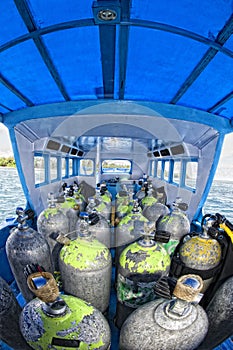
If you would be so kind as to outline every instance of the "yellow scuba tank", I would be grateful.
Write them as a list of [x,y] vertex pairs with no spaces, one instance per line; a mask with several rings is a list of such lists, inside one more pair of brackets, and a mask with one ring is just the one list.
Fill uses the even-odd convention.
[[187,273],[193,273],[197,274],[201,276],[203,280],[203,288],[202,292],[205,292],[211,283],[213,278],[219,270],[222,256],[222,251],[221,246],[217,239],[210,235],[209,233],[215,229],[213,227],[216,221],[216,217],[211,216],[203,222],[202,228],[202,232],[199,234],[189,234],[183,237],[182,241],[177,248],[172,259],[171,269],[170,272],[172,276],[178,277]]

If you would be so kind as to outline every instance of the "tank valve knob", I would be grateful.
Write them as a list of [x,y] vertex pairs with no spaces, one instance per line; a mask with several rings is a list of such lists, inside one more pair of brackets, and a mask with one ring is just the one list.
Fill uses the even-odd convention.
[[29,209],[25,211],[23,208],[19,207],[17,207],[16,210],[17,217],[18,227],[20,230],[24,230],[28,228],[26,221],[32,219],[34,217],[34,213],[33,210]]

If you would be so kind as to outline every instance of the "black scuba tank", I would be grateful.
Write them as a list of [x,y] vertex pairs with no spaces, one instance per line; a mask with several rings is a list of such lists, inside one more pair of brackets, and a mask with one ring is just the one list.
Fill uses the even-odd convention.
[[15,350],[27,350],[32,349],[26,342],[22,336],[19,325],[19,321],[21,310],[21,308],[18,303],[11,289],[4,279],[0,278],[0,339],[8,345]]

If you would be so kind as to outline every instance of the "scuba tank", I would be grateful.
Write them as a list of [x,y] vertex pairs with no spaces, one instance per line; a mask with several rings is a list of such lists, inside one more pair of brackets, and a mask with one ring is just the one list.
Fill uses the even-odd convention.
[[73,296],[63,295],[59,295],[59,291],[55,281],[52,275],[46,272],[34,272],[28,276],[27,280],[30,288],[35,294],[37,298],[28,303],[24,308],[21,314],[20,321],[20,328],[23,335],[28,344],[34,349],[38,350],[43,349],[99,349],[108,350],[110,347],[110,329],[108,324],[101,312],[86,302]]
[[60,204],[60,206],[62,210],[67,217],[69,222],[69,231],[67,232],[73,232],[75,229],[76,223],[78,219],[79,211],[80,213],[80,208],[79,201],[77,201],[74,197],[74,191],[73,186],[69,186],[71,187],[66,187],[66,189],[64,191],[64,202]]
[[176,277],[189,273],[195,273],[202,277],[203,281],[203,294],[210,285],[214,277],[218,272],[221,266],[220,263],[222,259],[222,249],[220,244],[216,238],[217,236],[217,230],[214,226],[216,222],[216,217],[207,215],[202,219],[202,233],[198,234],[194,233],[186,235],[182,238],[180,243],[174,253],[171,265],[170,275]]
[[[202,301],[203,306],[206,310],[209,321],[209,327],[208,332],[203,342],[197,350],[213,349],[232,335],[233,323],[233,268],[232,270],[233,262],[233,226],[225,217],[218,213],[213,216],[207,214],[203,219],[209,216],[215,218],[215,223],[212,228],[215,228],[215,235],[220,243],[222,248],[222,259],[219,272],[216,271],[214,279],[208,290],[204,294]],[[232,342],[229,338],[229,346],[233,345]]]
[[164,216],[160,217],[156,224],[156,229],[159,231],[164,231],[170,233],[170,238],[169,242],[164,245],[170,255],[173,253],[181,238],[186,234],[190,232],[190,223],[186,214],[185,213],[188,207],[186,203],[183,203],[181,198],[177,197],[173,203],[171,213]]
[[[53,255],[53,250],[56,244],[56,243],[50,236],[54,233],[60,233],[67,234],[69,231],[69,221],[67,217],[60,207],[60,206],[56,204],[57,200],[55,199],[54,195],[51,191],[48,195],[48,208],[44,209],[39,215],[38,217],[37,224],[38,232],[40,232],[46,239],[47,240],[50,247],[51,252]],[[54,259],[56,259],[55,256]]]
[[144,237],[124,249],[120,256],[117,278],[117,300],[116,321],[116,325],[119,329],[127,317],[131,313],[140,306],[150,301],[155,299],[154,286],[157,280],[162,276],[168,274],[170,266],[170,257],[166,250],[162,246],[162,245],[154,241],[151,237],[151,235],[154,229],[154,223],[144,224]]
[[[111,245],[111,230],[110,226],[108,222],[101,214],[96,211],[96,205],[94,197],[90,197],[88,200],[87,212],[88,214],[89,230],[93,236],[94,237],[99,241],[104,244],[109,248]],[[82,218],[79,218],[76,224],[76,232],[79,232],[80,228],[80,224],[82,224]]]
[[209,327],[208,332],[203,342],[198,349],[199,350],[213,349],[223,342],[229,337],[232,336],[233,328],[233,276],[227,279],[218,289],[215,294],[208,306],[207,305],[206,311],[209,321]]
[[138,200],[134,200],[131,211],[125,216],[121,220],[115,230],[116,233],[115,238],[115,247],[116,245],[115,253],[115,257],[116,275],[117,277],[118,271],[119,259],[120,255],[127,245],[135,241],[141,237],[144,230],[144,224],[149,221],[142,215],[142,210],[139,205]]
[[146,197],[147,190],[148,188],[148,184],[147,179],[143,180],[139,180],[139,185],[141,185],[141,186],[140,190],[136,193],[135,197],[139,200],[137,201],[140,201]]
[[79,227],[78,238],[63,246],[60,252],[59,261],[59,265],[63,287],[65,292],[78,297],[90,303],[102,312],[106,310],[109,304],[111,281],[111,270],[112,264],[110,252],[108,248],[94,237],[89,230],[88,214],[84,212],[80,213],[81,222]]
[[[100,213],[109,223],[111,219],[111,199],[106,195],[105,194],[103,190],[102,192],[100,188],[97,183],[96,191],[94,196],[96,204],[96,209],[97,213]],[[86,211],[88,211],[88,206],[87,204]]]
[[49,246],[45,238],[39,233],[33,229],[28,226],[26,220],[33,218],[34,214],[32,210],[25,211],[21,208],[17,208],[16,213],[18,215],[17,219],[18,223],[18,227],[12,229],[6,243],[6,251],[9,262],[16,281],[19,288],[22,294],[26,301],[32,300],[33,295],[27,286],[25,277],[23,271],[26,265],[35,262],[41,265],[52,273],[53,269]]
[[[110,192],[108,191],[107,186],[105,182],[101,182],[103,183],[100,183],[100,191],[106,195],[110,200],[111,203],[112,200],[112,196]],[[107,202],[109,202],[108,200]]]
[[134,200],[133,203],[132,211],[122,218],[118,225],[116,229],[116,247],[120,247],[130,243],[141,237],[141,233],[144,227],[144,223],[149,221],[142,215],[142,210],[140,206],[139,205],[138,200]]
[[82,195],[81,190],[81,189],[76,181],[74,181],[73,186],[73,197],[74,197],[76,202],[79,206],[79,208],[80,212],[84,211],[86,207],[87,204],[84,196]]
[[208,319],[206,314],[202,307],[196,303],[200,300],[199,292],[202,288],[202,282],[200,276],[191,275],[187,275],[178,280],[173,293],[173,298],[169,300],[159,298],[140,307],[129,316],[121,328],[120,337],[120,350],[142,350],[140,349],[152,350],[156,349],[163,350],[194,350],[199,345],[206,335],[208,328]]
[[145,205],[147,206],[143,207],[142,214],[150,221],[158,222],[156,221],[160,220],[158,219],[164,216],[167,216],[170,212],[169,208],[166,206],[163,200],[163,192],[157,192],[157,197],[156,195],[157,201],[151,205]]
[[144,198],[141,199],[140,204],[142,208],[143,209],[154,204],[158,202],[158,200],[154,195],[154,190],[152,184],[148,184],[148,186],[145,192],[145,194]]
[[132,211],[134,202],[133,197],[134,193],[131,191],[128,192],[126,187],[124,184],[124,189],[117,193],[116,197],[115,214],[115,225],[117,226],[123,217],[124,217]]
[[3,341],[9,346],[16,350],[30,350],[31,348],[26,342],[22,336],[19,326],[19,321],[21,310],[21,308],[18,303],[11,289],[4,279],[0,278],[0,339]]

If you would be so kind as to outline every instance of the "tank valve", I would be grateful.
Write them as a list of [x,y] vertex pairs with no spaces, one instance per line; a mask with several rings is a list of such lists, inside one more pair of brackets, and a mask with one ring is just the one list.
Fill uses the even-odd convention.
[[29,265],[23,270],[27,278],[27,284],[29,288],[40,300],[44,302],[42,309],[45,314],[51,317],[55,317],[64,315],[67,309],[67,306],[63,299],[59,298],[59,289],[54,277],[51,273],[47,272],[40,266],[33,264],[34,265]]
[[20,207],[17,207],[16,210],[18,226],[18,229],[23,230],[28,229],[29,226],[28,225],[26,222],[28,220],[30,220],[34,218],[34,211],[30,209],[26,210]]
[[200,292],[203,287],[203,282],[201,277],[197,275],[193,275],[185,275],[180,277],[177,282],[173,292],[173,296],[177,298],[172,300],[168,306],[167,313],[179,316],[183,316],[188,314],[190,310],[190,304],[198,304],[203,296]]

